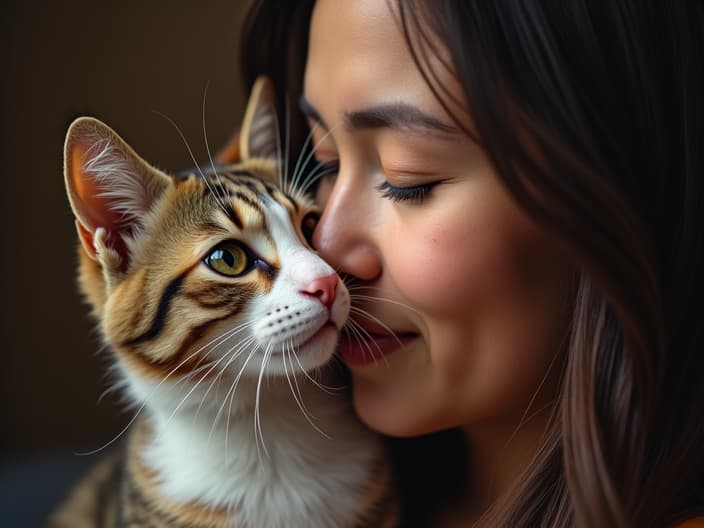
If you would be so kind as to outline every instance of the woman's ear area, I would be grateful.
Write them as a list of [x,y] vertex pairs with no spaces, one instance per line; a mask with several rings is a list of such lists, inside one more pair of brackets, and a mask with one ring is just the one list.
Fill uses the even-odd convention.
[[260,75],[255,82],[251,91],[240,130],[232,136],[228,142],[215,157],[217,161],[223,163],[239,163],[255,158],[278,160],[279,156],[278,135],[279,130],[276,112],[276,104],[274,88],[269,78]]

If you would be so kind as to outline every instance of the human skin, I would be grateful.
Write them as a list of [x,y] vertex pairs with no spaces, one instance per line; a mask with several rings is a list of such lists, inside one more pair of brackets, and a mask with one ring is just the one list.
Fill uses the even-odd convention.
[[[569,288],[573,267],[550,233],[536,225],[512,200],[478,143],[461,131],[433,94],[415,64],[387,2],[318,0],[313,12],[304,88],[318,161],[339,160],[339,172],[322,180],[317,197],[325,208],[313,238],[314,247],[338,270],[356,277],[364,288],[358,292],[387,300],[362,302],[358,305],[370,315],[355,318],[370,334],[365,343],[371,354],[378,350],[374,341],[387,344],[384,327],[390,328],[405,342],[374,362],[349,363],[356,411],[371,428],[392,436],[413,436],[459,426],[465,431],[473,454],[472,479],[483,490],[482,480],[492,480],[492,491],[481,500],[488,503],[503,493],[534,454],[550,414],[550,403],[556,392],[561,355],[567,334]],[[349,121],[351,114],[400,103],[416,109],[444,126],[403,122],[413,112],[385,112],[385,119]],[[376,187],[386,182],[398,188],[433,184],[422,200],[394,201]],[[437,68],[439,79],[459,102],[464,98],[450,71]],[[453,112],[470,131],[473,122],[463,108],[453,107]]]

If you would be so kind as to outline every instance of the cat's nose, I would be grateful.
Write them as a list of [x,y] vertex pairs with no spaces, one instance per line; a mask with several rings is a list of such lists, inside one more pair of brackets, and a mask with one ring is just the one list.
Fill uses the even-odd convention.
[[339,276],[335,273],[329,275],[315,278],[300,291],[303,295],[317,298],[320,302],[328,308],[330,309],[335,299],[336,289],[339,282]]

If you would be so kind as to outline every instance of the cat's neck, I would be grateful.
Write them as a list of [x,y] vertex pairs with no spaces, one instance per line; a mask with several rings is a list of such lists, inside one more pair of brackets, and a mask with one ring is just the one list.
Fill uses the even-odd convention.
[[[252,510],[244,514],[254,526],[314,526],[305,516],[310,505],[301,505],[295,489],[317,489],[322,496],[312,498],[314,503],[337,505],[333,510],[341,513],[355,509],[356,491],[366,482],[381,453],[379,439],[356,420],[350,408],[349,396],[343,392],[329,394],[307,380],[298,379],[290,385],[286,379],[272,379],[260,385],[258,407],[247,401],[230,409],[229,401],[220,409],[201,409],[196,416],[192,406],[173,414],[173,407],[153,408],[141,426],[150,429],[142,443],[132,448],[145,464],[160,477],[162,491],[171,501],[196,502],[216,508],[236,509],[247,503]],[[237,389],[242,400],[256,400],[256,386],[245,384]],[[328,524],[322,519],[319,527],[340,526],[339,519]],[[281,508],[263,508],[272,498]],[[301,515],[300,524],[290,522],[297,513]],[[279,519],[279,512],[288,512]]]

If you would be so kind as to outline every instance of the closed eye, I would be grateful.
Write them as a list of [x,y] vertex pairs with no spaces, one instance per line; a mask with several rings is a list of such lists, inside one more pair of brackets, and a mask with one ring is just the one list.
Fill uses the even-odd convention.
[[395,202],[407,202],[420,205],[432,189],[439,182],[433,182],[416,186],[402,187],[395,186],[387,181],[384,181],[375,188],[381,193],[382,197],[390,199]]

